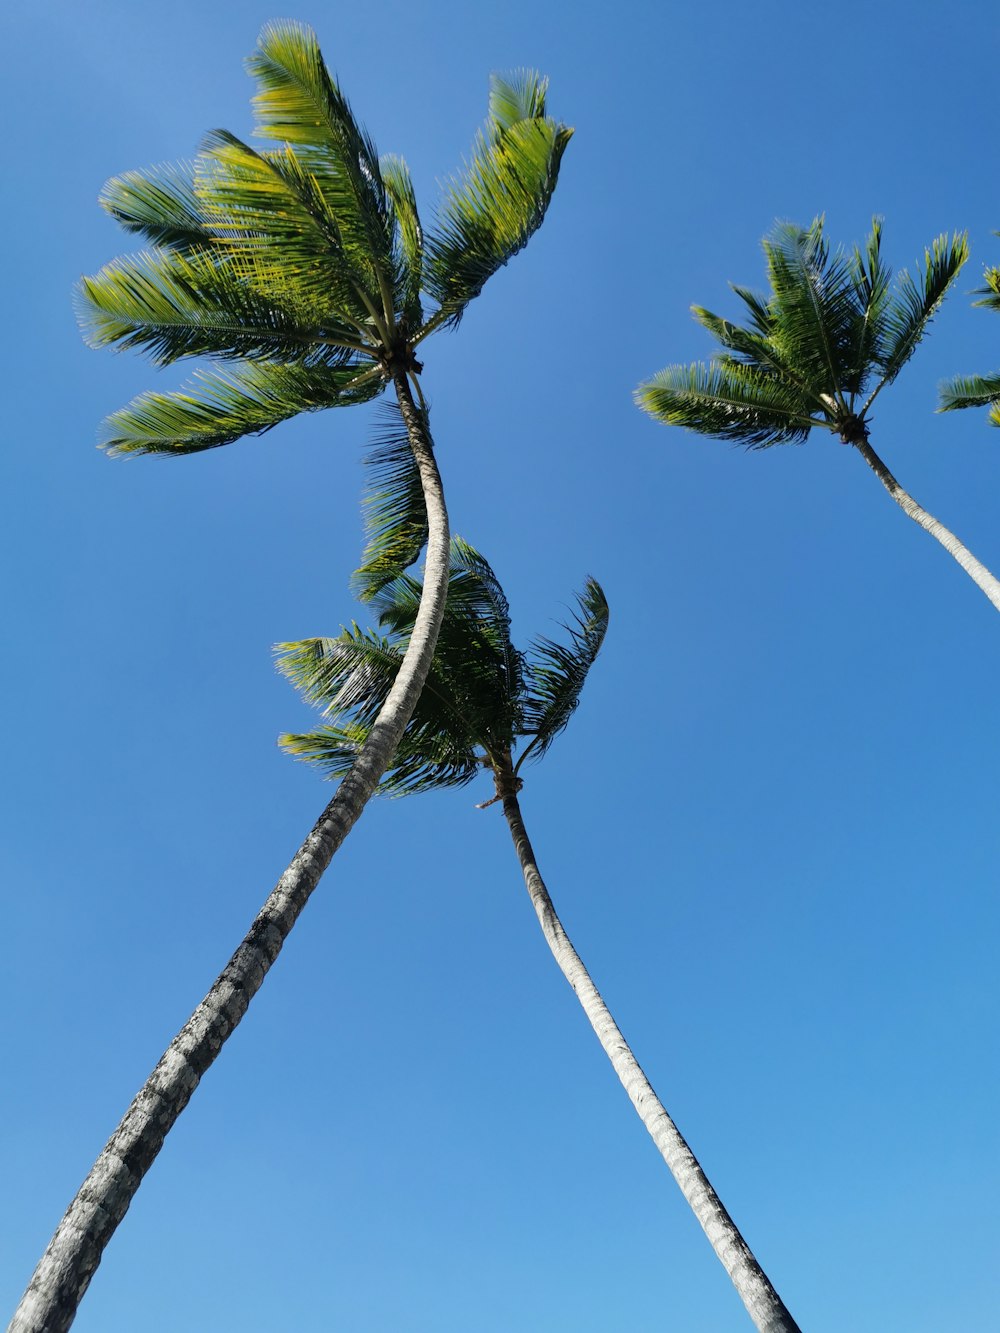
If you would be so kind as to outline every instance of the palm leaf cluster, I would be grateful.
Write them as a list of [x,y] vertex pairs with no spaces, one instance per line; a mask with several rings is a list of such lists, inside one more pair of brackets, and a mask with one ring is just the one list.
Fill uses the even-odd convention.
[[113,261],[80,285],[79,316],[92,345],[142,349],[157,365],[206,355],[225,366],[202,370],[177,393],[144,393],[106,421],[103,444],[114,453],[182,454],[212,448],[269,428],[302,411],[361,402],[378,395],[392,375],[420,370],[413,351],[434,328],[457,321],[488,279],[524,245],[544,218],[571,131],[546,114],[546,81],[531,71],[492,81],[489,116],[464,173],[447,188],[435,225],[424,232],[407,166],[399,157],[380,157],[325,65],[311,29],[281,21],[264,27],[248,66],[258,85],[254,104],[258,134],[267,144],[259,150],[221,129],[209,135],[195,161],[123,174],[106,184],[100,202],[127,231],[145,239],[149,249]]
[[[955,377],[941,388],[941,410],[945,411],[973,407],[989,406],[991,410],[988,419],[993,426],[1000,426],[1000,371],[991,375],[981,376]],[[974,304],[994,310],[1000,310],[1000,267],[987,267],[984,276],[985,286],[976,293],[981,299]]]
[[[609,614],[603,591],[595,580],[587,579],[564,643],[541,636],[523,653],[511,643],[509,606],[491,566],[474,548],[457,538],[453,541],[448,600],[433,665],[404,737],[382,782],[382,791],[394,794],[469,783],[484,767],[507,771],[518,742],[526,742],[513,770],[542,755],[567,724],[578,703],[583,684],[604,640]],[[417,580],[401,574],[371,596],[379,629],[344,628],[339,636],[279,645],[279,666],[310,702],[322,706],[329,721],[311,733],[282,736],[282,745],[295,756],[315,762],[332,778],[346,774],[390,690],[412,629],[421,590]]]
[[965,235],[940,236],[928,247],[916,276],[902,270],[894,280],[881,255],[881,222],[876,218],[866,242],[849,253],[831,251],[823,235],[822,218],[806,229],[781,223],[763,243],[771,292],[764,296],[739,286],[732,287],[749,316],[747,324],[736,324],[701,307],[692,307],[694,316],[712,335],[721,348],[709,363],[669,366],[637,390],[638,403],[657,419],[754,448],[803,441],[814,427],[825,428],[851,444],[867,438],[867,417],[878,393],[895,379],[914,351],[968,255]]

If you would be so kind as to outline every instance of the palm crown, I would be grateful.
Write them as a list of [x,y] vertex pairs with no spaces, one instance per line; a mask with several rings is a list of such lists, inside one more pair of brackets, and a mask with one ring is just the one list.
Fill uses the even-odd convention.
[[203,371],[179,393],[145,393],[107,420],[103,444],[116,453],[188,453],[225,444],[306,411],[370,400],[395,375],[417,373],[416,347],[437,327],[456,324],[488,279],[522,247],[544,219],[571,130],[546,116],[546,81],[531,71],[492,81],[488,119],[463,173],[446,191],[433,228],[424,232],[407,166],[397,157],[379,157],[324,63],[316,38],[310,29],[284,21],[265,27],[248,65],[259,86],[254,102],[260,136],[279,145],[259,152],[224,130],[210,134],[195,162],[124,174],[106,184],[100,202],[125,228],[151,242],[150,250],[116,260],[81,284],[80,317],[91,344],[140,348],[160,365],[202,354],[233,364],[222,370]]
[[[446,609],[430,674],[395,756],[382,781],[382,791],[394,794],[469,783],[485,766],[499,779],[515,779],[526,760],[540,758],[567,724],[578,703],[586,676],[602,645],[610,614],[602,589],[594,579],[587,580],[564,643],[545,637],[535,639],[525,654],[512,645],[508,603],[493,571],[484,557],[457,537],[453,542]],[[420,584],[407,574],[383,585],[372,599],[380,630],[363,630],[355,624],[335,638],[318,638],[280,645],[279,666],[311,702],[322,705],[331,722],[308,734],[283,736],[282,743],[294,755],[318,763],[331,777],[346,773],[366,737],[399,668],[419,602]],[[515,764],[511,754],[521,741],[526,742]]]
[[968,254],[965,235],[939,236],[926,251],[918,277],[900,271],[895,281],[881,257],[881,222],[876,218],[865,244],[849,253],[830,253],[819,218],[806,229],[781,223],[763,243],[771,292],[766,297],[739,286],[732,287],[750,314],[749,325],[741,326],[698,306],[691,307],[696,320],[709,330],[721,348],[709,364],[671,365],[637,390],[638,404],[661,421],[756,448],[804,440],[813,428],[827,429],[852,445],[867,439],[869,412],[880,391],[894,380],[913,353]]

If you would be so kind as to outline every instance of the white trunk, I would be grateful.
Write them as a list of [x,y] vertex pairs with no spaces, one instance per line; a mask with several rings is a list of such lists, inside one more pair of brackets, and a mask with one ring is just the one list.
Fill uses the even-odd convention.
[[635,1058],[564,929],[540,875],[522,819],[513,783],[498,777],[498,790],[504,788],[503,804],[527,888],[544,936],[562,972],[575,992],[592,1027],[632,1103],[732,1281],[759,1333],[800,1333],[798,1326],[787,1310],[712,1187],[689,1146],[666,1111]]
[[920,506],[898,482],[894,476],[867,441],[856,442],[859,452],[878,477],[890,495],[907,515],[937,540],[959,564],[998,610],[1000,610],[1000,581],[964,545],[953,533]]
[[423,593],[411,638],[391,692],[352,768],[272,892],[231,960],[168,1048],[112,1135],[67,1211],[43,1255],[10,1325],[7,1333],[60,1333],[69,1328],[104,1250],[170,1130],[231,1032],[239,1023],[320,878],[375,789],[400,740],[430,669],[447,595],[450,540],[444,498],[430,440],[403,374],[393,380],[420,473],[428,519],[428,540]]

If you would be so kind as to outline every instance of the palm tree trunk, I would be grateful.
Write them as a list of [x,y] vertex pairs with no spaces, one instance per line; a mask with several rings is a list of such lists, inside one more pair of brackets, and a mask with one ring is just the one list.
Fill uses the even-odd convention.
[[862,456],[874,472],[890,495],[906,514],[937,540],[960,565],[996,608],[1000,611],[1000,582],[964,545],[953,533],[920,506],[898,482],[865,438],[854,442]]
[[428,518],[428,539],[424,582],[419,611],[401,667],[384,706],[352,768],[275,887],[234,955],[169,1047],[126,1112],[64,1216],[36,1270],[9,1327],[8,1333],[60,1333],[69,1328],[104,1250],[170,1130],[230,1034],[239,1023],[320,878],[372,795],[402,736],[430,668],[447,596],[450,536],[444,497],[425,417],[415,406],[405,374],[392,377],[419,471]]
[[801,1333],[722,1204],[689,1147],[653,1090],[562,926],[540,874],[522,818],[516,792],[519,782],[510,775],[497,774],[497,785],[529,895],[547,943],[565,977],[576,993],[587,1017],[628,1096],[731,1279],[751,1319],[760,1333]]

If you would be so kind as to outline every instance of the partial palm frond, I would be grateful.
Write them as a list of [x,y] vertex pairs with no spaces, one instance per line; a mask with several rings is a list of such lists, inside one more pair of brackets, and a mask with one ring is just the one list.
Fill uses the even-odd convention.
[[[441,307],[432,323],[457,323],[469,302],[479,295],[488,279],[524,246],[543,221],[557,181],[561,159],[573,131],[544,115],[544,79],[524,72],[514,83],[494,77],[491,88],[491,114],[474,147],[473,156],[462,178],[454,180],[439,212],[436,229],[425,238],[425,286]],[[509,116],[528,108],[535,114],[512,121]]]
[[103,186],[98,202],[126,231],[142,235],[157,246],[186,252],[212,246],[216,237],[204,220],[194,186],[194,169],[192,163],[161,164],[144,171],[127,172],[111,179]]
[[821,217],[805,229],[782,222],[763,243],[773,295],[774,338],[785,358],[817,395],[824,394],[841,405],[857,378],[858,368],[852,361],[857,308],[850,262],[841,254],[832,255],[823,237]]
[[205,220],[230,249],[253,260],[256,284],[266,290],[295,290],[303,302],[320,305],[361,333],[371,329],[378,292],[373,282],[371,265],[343,233],[340,220],[331,210],[315,177],[290,148],[261,154],[229,132],[217,129],[207,136],[195,166],[195,187]]
[[420,296],[423,279],[423,234],[412,180],[406,162],[400,157],[385,155],[380,160],[380,167],[386,192],[391,202],[397,224],[400,253],[396,265],[401,306],[400,311],[410,334],[416,333],[423,321],[423,311]]
[[824,424],[810,416],[810,405],[787,383],[756,368],[730,360],[718,359],[709,364],[667,367],[636,390],[636,401],[646,411],[663,422],[682,426],[690,430],[758,448],[804,440],[814,425]]
[[763,295],[745,287],[735,284],[730,284],[731,290],[741,299],[748,309],[751,315],[752,326],[759,334],[767,338],[771,338],[775,330],[775,318],[767,299]]
[[290,303],[284,305],[255,288],[253,269],[237,257],[163,250],[122,257],[80,281],[78,311],[85,338],[94,347],[112,345],[144,351],[157,364],[164,365],[189,356],[211,354],[224,358],[279,358],[337,365],[356,355],[338,341],[345,331],[333,322],[325,326],[316,320],[317,311]]
[[822,398],[788,361],[777,341],[772,335],[773,329],[763,332],[745,329],[699,306],[692,306],[692,313],[695,319],[713,335],[729,355],[717,359],[724,362],[735,361],[754,367],[775,380],[785,380],[800,397],[803,404],[810,404],[810,410],[824,411]]
[[564,730],[577,706],[586,677],[602,646],[609,620],[609,609],[602,587],[592,578],[587,578],[584,590],[577,598],[579,609],[571,624],[565,625],[571,639],[567,645],[544,637],[533,642],[528,659],[528,695],[524,704],[524,734],[533,738],[523,753],[520,764],[530,755],[535,760],[545,753],[557,735]]
[[505,78],[494,76],[491,80],[489,99],[489,123],[495,135],[499,135],[521,121],[545,118],[548,80],[533,69],[523,68],[515,71]]
[[316,638],[276,645],[278,668],[311,703],[321,706],[329,717],[353,716],[358,721],[370,726],[378,714],[398,673],[406,646],[369,630],[361,630],[356,623],[335,638]]
[[102,431],[102,446],[113,454],[156,454],[178,456],[228,444],[247,434],[260,433],[302,412],[366,402],[384,390],[384,383],[377,371],[360,374],[355,367],[315,367],[256,362],[227,373],[200,371],[186,390],[168,394],[146,392],[106,419]]
[[946,234],[939,235],[925,251],[922,275],[917,281],[904,270],[898,274],[895,288],[885,314],[885,336],[879,363],[882,373],[878,389],[892,382],[912,355],[927,329],[931,320],[968,257],[967,235],[956,233],[949,239]]
[[1000,268],[994,267],[988,267],[984,273],[985,286],[977,290],[975,294],[981,296],[981,300],[974,302],[974,305],[994,309],[1000,309]]
[[363,601],[369,601],[417,560],[427,538],[427,519],[419,471],[409,441],[408,431],[396,403],[387,404],[373,448],[365,460],[369,480],[363,502],[364,524],[367,538],[361,565],[352,580],[355,593]]
[[943,411],[1000,404],[1000,372],[988,376],[956,377],[940,386],[940,405],[939,410]]
[[851,276],[857,302],[858,316],[854,323],[849,362],[853,369],[845,378],[845,387],[852,396],[863,394],[873,368],[879,364],[883,355],[886,332],[886,314],[890,301],[889,294],[891,271],[881,258],[882,221],[877,217],[872,219],[872,229],[863,247],[855,247],[851,260]]
[[394,280],[392,216],[374,145],[354,117],[348,103],[326,68],[314,31],[293,21],[267,24],[258,38],[258,47],[247,63],[259,86],[254,100],[258,135],[292,145],[296,155],[316,185],[337,225],[344,250],[367,276],[370,290],[386,302],[390,317],[396,304],[391,288]]
[[[408,729],[379,785],[380,794],[396,797],[413,794],[422,791],[466,785],[482,771],[476,752],[456,745],[448,733],[436,735]],[[325,726],[304,734],[283,734],[278,743],[296,758],[315,764],[330,778],[341,778],[348,772],[369,733],[369,727],[357,722],[346,722],[340,725]]]

